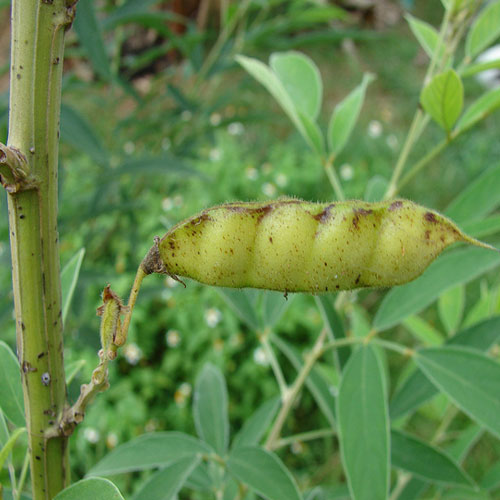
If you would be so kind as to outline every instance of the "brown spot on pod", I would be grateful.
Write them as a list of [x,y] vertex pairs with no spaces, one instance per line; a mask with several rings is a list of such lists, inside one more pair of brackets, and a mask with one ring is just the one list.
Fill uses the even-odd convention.
[[435,214],[431,212],[426,212],[424,215],[425,220],[431,223],[437,223],[437,220]]
[[403,206],[403,202],[400,200],[398,200],[391,203],[388,209],[390,211],[394,211],[402,207]]

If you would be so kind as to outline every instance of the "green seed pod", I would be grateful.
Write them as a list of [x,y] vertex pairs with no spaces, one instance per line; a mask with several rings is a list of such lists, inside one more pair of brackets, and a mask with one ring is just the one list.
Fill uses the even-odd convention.
[[407,200],[399,200],[374,203],[351,201],[318,204],[292,199],[284,199],[271,202],[231,203],[210,208],[176,225],[153,247],[143,263],[144,272],[163,272],[174,277],[183,276],[211,285],[240,288],[248,287],[290,292],[307,292],[316,293],[370,287],[386,287],[403,284],[417,278],[435,258],[450,244],[460,241],[483,247],[493,248],[462,233],[452,221],[437,213]]

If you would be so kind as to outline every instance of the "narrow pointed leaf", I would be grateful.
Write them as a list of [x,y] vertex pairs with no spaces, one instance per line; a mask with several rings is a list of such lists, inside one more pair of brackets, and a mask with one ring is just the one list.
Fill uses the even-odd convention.
[[405,17],[414,35],[428,56],[432,58],[438,44],[439,38],[439,34],[433,26],[406,13]]
[[267,500],[301,500],[302,496],[292,475],[277,456],[275,454],[258,447],[241,447],[236,449],[231,453],[227,462],[227,468],[232,475]]
[[26,432],[26,428],[22,427],[23,428],[18,428],[14,430],[7,441],[0,450],[0,470],[2,469],[10,454],[18,438],[25,432]]
[[432,303],[445,291],[457,285],[469,282],[484,273],[494,268],[500,264],[500,253],[478,248],[467,248],[445,254],[432,263],[420,277],[405,285],[393,288],[385,296],[374,318],[374,327],[378,332],[387,329],[397,324],[410,315],[418,313]]
[[458,464],[443,451],[424,442],[411,435],[395,430],[391,430],[391,455],[392,465],[397,468],[404,470],[419,477],[424,480],[444,484],[453,484],[470,485],[471,481]]
[[109,156],[103,145],[90,124],[77,110],[65,104],[61,104],[61,114],[60,118],[61,124],[61,138],[76,149],[86,154],[99,165],[106,166],[109,162]]
[[459,76],[452,68],[435,76],[424,88],[421,94],[420,100],[423,107],[428,114],[446,131],[450,131],[457,120],[462,110],[463,104],[463,85]]
[[363,77],[362,83],[355,88],[348,96],[338,103],[334,110],[330,120],[327,133],[329,150],[335,155],[338,155],[344,147],[348,140],[357,121],[364,99],[367,87],[374,78],[372,74],[367,73]]
[[445,214],[456,222],[461,224],[473,221],[479,221],[494,210],[500,205],[500,163],[487,169],[459,194],[450,204],[446,210]]
[[224,455],[228,446],[229,436],[228,403],[227,389],[224,377],[220,370],[212,364],[208,363],[204,366],[197,379],[194,392],[193,413],[197,432],[199,437],[215,449],[220,455]]
[[[306,386],[311,393],[323,414],[331,426],[335,429],[335,399],[333,393],[333,388],[327,381],[318,369],[314,367],[306,380]],[[287,358],[298,372],[299,372],[303,364],[303,358],[297,350],[297,349],[277,336],[273,336],[272,341]]]
[[85,249],[81,248],[65,265],[61,272],[62,302],[62,315],[63,325],[65,324],[68,311],[71,303],[78,279],[82,263],[85,253]]
[[428,348],[417,351],[415,361],[422,371],[436,387],[447,395],[453,402],[473,419],[485,427],[496,436],[500,437],[500,367],[500,363],[479,352],[461,347],[449,346],[440,348]]
[[442,323],[449,335],[455,332],[458,328],[462,319],[463,311],[465,303],[465,288],[463,285],[459,285],[446,291],[438,298],[438,309],[440,318]]
[[431,325],[424,320],[420,317],[416,315],[413,315],[406,318],[403,322],[404,326],[413,334],[415,338],[425,345],[440,345],[444,341],[442,334]]
[[257,445],[264,435],[276,413],[280,405],[280,397],[276,397],[265,402],[246,420],[242,428],[235,438],[232,444],[232,448],[235,448],[244,446]]
[[[437,394],[438,390],[434,386],[418,368],[417,368],[406,380],[393,396],[390,403],[390,414],[392,419],[396,419],[401,417],[412,411]],[[497,316],[470,327],[458,333],[447,341],[447,345],[459,345],[484,351],[490,348],[500,337],[500,317]]]
[[54,497],[54,500],[124,500],[124,499],[117,487],[109,480],[101,478],[92,478],[82,480],[74,484],[62,491]]
[[337,400],[338,425],[342,459],[353,500],[385,500],[388,494],[390,465],[389,424],[384,377],[376,354],[372,346],[364,345],[354,352],[344,370]]
[[486,48],[500,36],[500,1],[496,0],[485,7],[480,13],[472,25],[466,37],[466,54],[469,58],[473,58]]
[[263,294],[262,314],[263,318],[263,327],[270,327],[274,326],[276,322],[280,320],[283,315],[293,301],[295,295],[290,295],[286,298],[282,292],[265,291]]
[[[247,326],[254,330],[260,329],[260,322],[255,306],[255,302],[253,299],[255,291],[243,289],[237,290],[226,288],[217,288],[217,290],[230,307]],[[264,292],[256,292],[260,294]]]
[[[320,310],[324,325],[327,329],[329,340],[337,340],[346,337],[344,326],[340,317],[336,310],[332,301],[332,295],[316,295],[315,300]],[[339,373],[346,363],[351,353],[351,348],[347,346],[335,350],[333,354],[335,363]]]
[[276,100],[288,116],[299,132],[310,146],[316,148],[311,141],[308,133],[305,128],[294,103],[283,84],[276,74],[265,64],[255,59],[239,55],[236,60],[246,71],[265,87]]
[[143,435],[124,444],[119,446],[109,453],[88,472],[88,476],[110,475],[165,466],[186,457],[214,453],[210,447],[196,438],[180,432],[157,432]]
[[200,463],[200,457],[195,456],[182,459],[174,463],[155,473],[137,492],[134,496],[132,500],[173,500],[184,485],[188,477],[195,468]]
[[304,54],[294,51],[274,53],[270,56],[269,65],[281,82],[292,100],[295,104],[297,110],[307,116],[310,120],[315,121],[318,116],[321,107],[322,97],[322,82],[320,72],[313,60]]
[[94,2],[93,0],[80,0],[77,11],[77,14],[73,25],[81,44],[84,48],[95,71],[101,78],[107,81],[111,79],[111,74],[110,65],[99,24],[96,17]]
[[24,404],[22,390],[20,368],[19,363],[16,357],[8,345],[0,340],[0,379],[2,382],[0,385],[0,408],[7,419],[20,428],[25,425],[24,408]]
[[469,129],[481,120],[500,108],[500,88],[496,88],[488,91],[480,96],[479,98],[470,104],[458,121],[456,125],[456,133],[461,133]]

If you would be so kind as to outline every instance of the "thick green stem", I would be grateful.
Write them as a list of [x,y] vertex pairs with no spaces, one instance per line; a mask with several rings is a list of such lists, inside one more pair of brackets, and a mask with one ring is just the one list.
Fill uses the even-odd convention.
[[18,354],[21,365],[26,416],[26,424],[28,429],[33,500],[49,500],[68,484],[69,466],[66,437],[47,438],[44,433],[62,414],[67,401],[63,362],[63,346],[57,222],[57,167],[62,67],[65,31],[71,24],[74,14],[74,1],[12,0],[11,86],[8,147],[17,149],[26,158],[30,173],[36,181],[35,185],[9,194],[8,202]]

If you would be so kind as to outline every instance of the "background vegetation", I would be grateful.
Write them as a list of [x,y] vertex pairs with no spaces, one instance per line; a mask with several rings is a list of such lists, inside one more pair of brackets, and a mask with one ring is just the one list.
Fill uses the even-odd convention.
[[[370,72],[377,77],[368,88],[362,114],[346,147],[336,159],[336,168],[347,198],[362,198],[389,180],[417,103],[428,60],[402,17],[406,8],[415,16],[437,26],[443,14],[434,0],[417,2],[376,2],[368,8],[353,7],[357,2],[258,1],[226,2],[184,2],[80,0],[74,29],[68,33],[61,122],[60,199],[61,265],[69,264],[66,279],[82,264],[65,323],[65,361],[70,374],[69,397],[73,402],[95,366],[99,323],[95,313],[103,286],[109,282],[122,297],[127,294],[137,267],[156,235],[161,235],[178,221],[206,207],[230,200],[256,200],[292,196],[314,201],[329,201],[334,195],[322,165],[269,94],[235,63],[234,55],[240,52],[267,61],[270,52],[294,49],[309,55],[319,67],[324,84],[324,102],[318,122],[325,130],[333,107]],[[241,298],[189,281],[186,288],[171,279],[155,276],[145,281],[125,348],[110,368],[110,390],[98,396],[71,440],[72,474],[80,479],[104,456],[119,445],[148,431],[175,430],[195,434],[192,412],[194,384],[208,361],[225,373],[228,391],[230,428],[234,435],[261,404],[279,394],[264,343],[249,319],[242,318]],[[443,448],[454,445],[467,473],[478,483],[486,484],[481,492],[426,484],[415,497],[409,492],[397,498],[500,498],[500,441],[481,430],[440,395],[400,416],[399,424],[414,435]],[[494,114],[459,138],[401,191],[402,196],[443,211],[450,202],[479,175],[499,162],[499,116]],[[465,286],[453,288],[419,316],[412,316],[386,335],[407,345],[440,343],[458,331],[500,313],[499,273],[490,273]],[[296,441],[277,450],[283,462],[292,470],[302,491],[324,484],[326,498],[349,498],[335,437]],[[273,313],[273,336],[300,351],[310,348],[325,323],[313,296],[296,294]],[[5,195],[0,196],[0,338],[13,347],[15,343],[6,204]],[[347,335],[365,336],[385,290],[369,290],[344,296],[342,313]],[[286,436],[325,427],[327,422],[312,393],[304,389],[286,424]],[[411,371],[407,361],[392,353],[383,359],[391,383],[389,394],[393,396]],[[131,495],[151,472],[139,472],[112,477],[124,495]],[[417,159],[435,145],[439,128],[431,123],[411,154]],[[335,391],[339,381],[335,371],[326,361],[318,365],[318,375]],[[293,380],[297,369],[283,346],[278,355],[286,379]],[[471,102],[485,91],[476,79],[464,80],[467,102]],[[0,120],[1,141],[6,142],[7,98],[4,78]],[[21,438],[13,453],[13,467],[20,469],[25,456]],[[207,492],[191,490],[178,498],[208,498]],[[3,2],[1,13],[4,32],[8,25],[8,2]],[[8,469],[2,469],[0,479],[8,484]],[[8,41],[0,40],[6,54]]]

